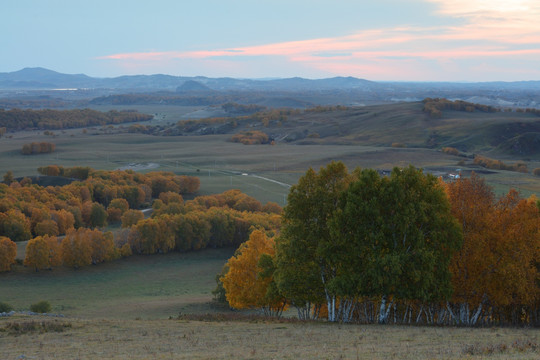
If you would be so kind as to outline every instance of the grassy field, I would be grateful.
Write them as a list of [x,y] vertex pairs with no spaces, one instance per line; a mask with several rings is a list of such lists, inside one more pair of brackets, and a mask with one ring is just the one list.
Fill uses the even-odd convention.
[[[441,119],[430,119],[424,114],[420,103],[402,103],[389,105],[370,106],[340,111],[292,115],[282,124],[260,129],[277,136],[297,132],[308,134],[318,133],[321,138],[308,138],[294,142],[279,141],[275,146],[265,145],[247,146],[227,141],[232,134],[199,136],[156,136],[140,134],[122,133],[118,127],[56,130],[54,137],[39,131],[24,131],[10,134],[0,139],[1,174],[10,169],[17,176],[37,175],[38,166],[54,164],[65,166],[83,165],[99,169],[115,169],[134,164],[152,163],[156,170],[165,170],[183,174],[199,176],[201,180],[201,194],[217,193],[235,187],[264,202],[273,201],[283,205],[290,184],[295,184],[299,178],[310,166],[317,169],[333,160],[342,160],[351,170],[357,166],[384,169],[411,164],[442,176],[459,168],[466,175],[473,170],[481,172],[500,194],[511,188],[518,188],[524,196],[540,193],[540,177],[508,171],[487,171],[472,164],[472,159],[444,154],[440,150],[426,148],[426,144],[431,137],[441,146],[458,145],[471,150],[484,149],[480,153],[510,163],[525,159],[530,171],[540,166],[538,156],[514,156],[500,152],[490,143],[524,126],[532,132],[540,119],[530,114],[506,113],[471,113],[447,111]],[[156,116],[149,124],[162,127],[175,123],[202,107],[146,105],[127,107]],[[35,141],[45,141],[56,143],[56,153],[28,156],[23,156],[20,151],[23,145]],[[98,110],[122,109],[126,107],[96,106]],[[405,148],[391,147],[392,142],[404,144]]]
[[540,331],[527,329],[489,328],[482,329],[362,325],[344,325],[321,323],[295,323],[259,320],[245,321],[127,320],[83,320],[71,318],[57,319],[16,316],[11,318],[0,318],[0,348],[4,359],[127,359],[357,359],[537,359],[540,355],[538,344]]
[[176,316],[180,313],[205,313],[226,310],[212,306],[212,291],[216,286],[215,277],[221,270],[224,264],[233,254],[233,249],[208,249],[203,251],[186,253],[171,253],[163,255],[143,256],[135,256],[93,266],[88,266],[77,270],[62,268],[46,271],[36,272],[17,264],[11,273],[0,273],[0,300],[9,303],[17,310],[28,310],[30,305],[42,300],[50,301],[54,313],[85,318],[154,319]]
[[[354,145],[300,145],[281,143],[274,146],[266,145],[249,146],[228,142],[229,135],[189,136],[168,137],[137,134],[105,134],[96,130],[99,135],[93,135],[92,129],[84,133],[80,128],[60,133],[53,139],[38,132],[21,132],[0,140],[0,158],[2,162],[2,173],[10,169],[16,176],[37,175],[37,167],[52,164],[67,166],[85,165],[98,169],[116,169],[127,165],[152,163],[156,166],[153,170],[173,171],[180,174],[200,176],[201,182],[201,194],[217,193],[232,188],[238,188],[263,202],[272,201],[283,204],[288,190],[287,186],[252,176],[254,175],[288,184],[295,184],[300,176],[311,166],[317,169],[333,160],[342,160],[351,170],[357,166],[384,169],[412,164],[442,176],[460,167],[464,172],[482,169],[472,165],[472,160],[466,159],[466,165],[456,165],[462,158],[441,153],[437,150],[418,148],[400,148]],[[499,192],[507,191],[510,187],[518,187],[525,196],[540,192],[540,179],[532,175],[506,171],[494,171],[483,175],[490,182],[497,186]],[[22,145],[34,141],[54,141],[58,150],[52,154],[25,156],[20,153]],[[530,160],[529,169],[540,167],[540,161]]]

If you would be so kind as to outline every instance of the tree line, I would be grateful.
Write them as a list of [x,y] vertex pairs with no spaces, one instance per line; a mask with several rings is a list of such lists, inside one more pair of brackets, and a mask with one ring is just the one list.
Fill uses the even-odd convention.
[[453,101],[443,98],[427,98],[422,101],[424,105],[423,110],[425,112],[432,118],[441,118],[443,110],[451,110],[456,111],[471,112],[478,111],[491,113],[501,111],[494,107],[486,105],[467,102],[466,101],[458,100]]
[[367,169],[349,172],[342,163],[331,163],[317,173],[311,169],[292,187],[282,217],[281,233],[273,238],[255,232],[228,263],[220,276],[221,291],[231,306],[237,308],[261,308],[270,314],[279,314],[286,305],[295,307],[301,319],[326,318],[330,321],[374,323],[413,323],[470,325],[513,324],[540,324],[540,290],[539,286],[540,228],[539,203],[536,198],[523,199],[513,190],[498,200],[483,179],[474,175],[447,183],[412,167],[394,169],[389,177],[381,177],[375,170]]
[[111,124],[119,124],[129,122],[150,121],[153,117],[152,115],[142,114],[135,111],[117,111],[113,110],[105,112],[88,109],[58,110],[45,109],[43,110],[26,110],[16,109],[6,110],[0,108],[0,127],[5,127],[9,131],[32,129],[50,130],[92,126]]

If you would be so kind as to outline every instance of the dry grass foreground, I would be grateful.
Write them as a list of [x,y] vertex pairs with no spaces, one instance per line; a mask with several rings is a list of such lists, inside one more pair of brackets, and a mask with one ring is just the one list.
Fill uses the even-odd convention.
[[226,318],[221,321],[179,320],[84,320],[72,318],[53,319],[45,317],[16,315],[9,318],[0,318],[0,355],[3,359],[330,359],[540,359],[539,339],[540,329],[492,328],[417,327],[362,325],[343,325],[323,323],[306,323],[279,321],[266,321],[254,318],[248,318],[232,321]]

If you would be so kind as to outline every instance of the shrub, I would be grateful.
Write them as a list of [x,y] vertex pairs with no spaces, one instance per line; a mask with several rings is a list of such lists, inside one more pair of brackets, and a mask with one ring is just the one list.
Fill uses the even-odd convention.
[[30,305],[30,311],[38,313],[47,313],[51,311],[51,306],[49,302],[44,300],[43,301]]
[[5,313],[9,312],[13,310],[13,307],[9,304],[4,302],[0,302],[0,313]]
[[533,172],[532,170],[533,175],[538,176],[540,176],[540,168],[535,168],[534,170],[533,168]]
[[450,147],[444,147],[443,149],[442,147],[442,152],[446,153],[446,154],[458,156],[461,153],[456,148]]
[[245,131],[232,136],[231,141],[234,142],[241,143],[245,145],[264,144],[268,143],[269,139],[268,140],[268,135],[260,131]]

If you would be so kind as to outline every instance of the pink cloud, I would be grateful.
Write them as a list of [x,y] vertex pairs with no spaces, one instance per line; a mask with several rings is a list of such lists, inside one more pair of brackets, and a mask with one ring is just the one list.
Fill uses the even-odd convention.
[[[426,61],[434,61],[439,64],[446,64],[444,68],[449,72],[450,78],[456,79],[452,72],[462,71],[463,64],[452,66],[451,61],[476,61],[482,63],[486,61],[540,61],[540,5],[535,5],[539,0],[516,0],[512,2],[503,0],[425,0],[438,5],[438,12],[446,16],[462,18],[467,22],[462,26],[416,27],[405,27],[381,29],[373,29],[344,36],[283,42],[233,48],[200,50],[196,51],[180,51],[123,53],[104,56],[99,59],[145,66],[157,65],[174,61],[215,61],[219,59],[219,65],[225,69],[238,69],[237,60],[247,57],[256,64],[258,58],[279,58],[284,61],[328,74],[347,75],[366,77],[397,73],[396,68],[407,69],[406,73],[411,76],[423,73],[419,69],[428,69]],[[279,76],[279,74],[266,73],[257,76]]]

